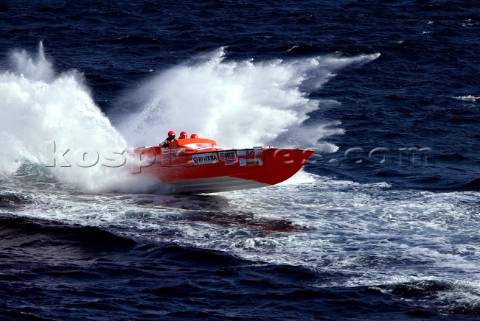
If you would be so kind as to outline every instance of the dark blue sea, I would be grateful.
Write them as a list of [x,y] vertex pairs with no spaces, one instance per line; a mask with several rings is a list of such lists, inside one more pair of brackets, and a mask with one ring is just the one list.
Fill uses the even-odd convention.
[[[480,319],[480,4],[476,1],[419,0],[415,1],[250,1],[246,0],[198,1],[2,1],[0,7],[0,320],[476,320]],[[168,130],[186,131],[215,139],[224,147],[245,148],[261,145],[311,147],[316,152],[301,172],[283,184],[259,189],[200,195],[167,195],[151,183],[134,180],[119,169],[111,171],[114,151],[160,143]]]

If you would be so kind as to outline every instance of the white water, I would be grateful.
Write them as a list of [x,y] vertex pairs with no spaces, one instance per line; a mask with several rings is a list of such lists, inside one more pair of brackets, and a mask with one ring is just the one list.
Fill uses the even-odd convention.
[[471,102],[475,102],[479,100],[480,100],[480,96],[467,95],[465,96],[451,97],[454,99],[464,101]]
[[[41,43],[38,54],[34,55],[21,51],[12,52],[10,56],[12,69],[0,71],[0,95],[2,102],[0,109],[0,139],[4,142],[0,156],[0,171],[4,174],[12,173],[25,161],[46,166],[60,181],[72,184],[86,190],[94,190],[103,189],[113,183],[111,168],[99,164],[111,164],[104,158],[113,157],[113,151],[121,152],[127,147],[126,142],[112,126],[109,120],[96,105],[84,83],[82,74],[74,70],[63,73],[56,74],[50,62],[46,58]],[[98,165],[92,166],[98,158]]]
[[310,91],[318,88],[332,77],[336,71],[349,65],[360,65],[377,58],[379,54],[349,58],[317,57],[287,61],[277,60],[260,62],[246,61],[226,61],[223,48],[158,74],[121,98],[119,102],[135,106],[134,111],[125,115],[118,125],[123,136],[118,132],[94,102],[81,73],[75,70],[57,73],[45,55],[43,47],[40,42],[38,53],[33,55],[25,51],[15,51],[10,54],[11,69],[0,71],[0,97],[4,98],[0,111],[0,137],[5,144],[0,155],[0,171],[3,175],[15,172],[20,164],[27,162],[47,167],[60,182],[71,184],[87,191],[125,190],[134,191],[144,191],[145,182],[131,182],[132,178],[124,163],[128,161],[126,153],[120,154],[130,147],[127,141],[133,145],[153,145],[164,139],[164,132],[171,128],[178,131],[185,130],[216,139],[224,147],[245,147],[274,144],[278,146],[314,147],[320,152],[333,152],[337,147],[322,140],[327,136],[343,132],[335,123],[302,124],[308,117],[308,113],[325,106],[339,105],[333,101],[322,101],[307,97]]
[[149,145],[165,138],[167,130],[195,132],[203,137],[215,138],[219,144],[226,147],[248,147],[262,145],[306,147],[319,147],[323,150],[333,151],[335,147],[319,141],[330,135],[342,133],[341,128],[327,129],[328,122],[306,126],[302,123],[308,118],[308,113],[324,106],[330,106],[336,102],[308,98],[308,93],[320,87],[332,77],[336,71],[349,65],[360,65],[376,59],[379,54],[349,58],[317,57],[286,61],[276,60],[256,62],[252,60],[232,61],[226,59],[224,47],[210,54],[198,57],[193,61],[173,67],[157,74],[120,99],[122,105],[140,107],[132,113],[127,114],[119,123],[120,131],[135,145]]
[[[439,193],[393,190],[386,184],[358,184],[346,181],[332,180],[304,173],[281,185],[261,189],[198,197],[182,197],[147,194],[118,194],[96,193],[98,189],[109,190],[109,185],[116,181],[110,171],[76,166],[61,168],[62,158],[58,157],[58,167],[50,168],[59,180],[79,186],[91,194],[60,190],[54,186],[43,189],[18,181],[2,182],[3,192],[22,196],[32,201],[17,209],[0,208],[0,212],[99,227],[147,242],[169,242],[227,252],[252,261],[303,266],[333,276],[320,286],[371,286],[421,280],[443,280],[453,285],[453,290],[444,293],[445,300],[478,304],[480,289],[480,249],[477,235],[480,228],[478,196],[475,192]],[[335,71],[350,64],[370,61],[374,56],[343,59],[322,57],[293,61],[244,62],[226,61],[220,50],[210,57],[172,68],[155,76],[123,98],[127,101],[140,101],[140,109],[123,120],[122,131],[129,141],[150,144],[163,138],[163,132],[171,128],[179,131],[184,129],[215,138],[224,145],[251,145],[282,141],[303,145],[316,145],[331,133],[326,124],[302,125],[309,111],[331,105],[342,108],[335,102],[307,98],[308,88],[317,88],[331,77]],[[94,103],[78,72],[55,73],[41,49],[36,57],[24,52],[13,53],[13,69],[0,72],[0,95],[4,100],[1,107],[0,136],[4,142],[0,162],[1,174],[12,174],[24,160],[40,164],[50,164],[52,159],[50,142],[56,141],[58,149],[94,148],[100,151],[110,147],[123,148],[128,144]],[[293,225],[292,231],[279,231],[273,227],[279,219]],[[335,146],[324,145],[327,151]]]
[[[15,214],[58,221],[100,227],[142,242],[176,243],[185,246],[224,251],[257,264],[269,263],[302,266],[319,272],[326,277],[317,286],[328,287],[337,286],[342,287],[373,286],[432,280],[446,282],[452,288],[439,293],[438,302],[480,304],[480,264],[477,232],[480,228],[478,195],[474,192],[437,193],[409,190],[395,190],[386,184],[361,184],[345,181],[328,179],[304,173],[291,182],[266,188],[204,196],[167,196],[148,194],[71,194],[56,190],[46,191],[20,191],[24,196],[36,199],[35,205],[15,210]],[[287,230],[277,229],[279,222],[294,229]]]

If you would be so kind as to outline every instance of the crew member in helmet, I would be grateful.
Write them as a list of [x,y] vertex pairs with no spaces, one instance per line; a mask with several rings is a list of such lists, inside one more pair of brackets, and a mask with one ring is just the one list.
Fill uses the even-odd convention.
[[198,135],[197,134],[193,134],[192,133],[191,138],[198,138]]
[[187,132],[183,131],[180,133],[179,139],[184,139],[188,138]]
[[161,147],[168,148],[170,145],[175,139],[175,132],[171,130],[171,131],[168,132],[168,136],[160,145]]

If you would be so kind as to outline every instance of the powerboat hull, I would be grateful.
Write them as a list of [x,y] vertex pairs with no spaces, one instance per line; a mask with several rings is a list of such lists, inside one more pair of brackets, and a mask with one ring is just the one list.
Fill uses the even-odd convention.
[[179,139],[179,144],[173,148],[151,147],[136,148],[135,153],[141,157],[143,163],[138,174],[154,177],[164,184],[168,185],[169,192],[176,193],[210,193],[255,188],[277,184],[286,180],[299,171],[314,152],[312,149],[283,149],[268,147],[258,147],[247,149],[219,149],[214,141],[203,139]]

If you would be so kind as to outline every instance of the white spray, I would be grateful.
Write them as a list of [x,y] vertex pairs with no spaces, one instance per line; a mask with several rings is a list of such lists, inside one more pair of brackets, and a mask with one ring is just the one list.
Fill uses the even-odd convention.
[[334,75],[334,71],[351,64],[362,64],[377,58],[379,54],[349,58],[317,57],[287,61],[275,60],[262,62],[226,60],[223,48],[155,75],[118,101],[133,108],[117,122],[123,137],[116,130],[95,103],[84,83],[82,74],[74,70],[57,74],[45,56],[42,43],[36,56],[23,51],[16,51],[11,54],[12,70],[0,71],[0,96],[2,100],[0,107],[0,138],[3,143],[0,155],[0,174],[13,173],[26,161],[48,167],[58,180],[78,186],[84,190],[144,190],[145,182],[138,184],[132,183],[132,175],[126,166],[121,166],[129,153],[120,154],[130,145],[154,145],[163,139],[168,129],[185,130],[216,139],[222,146],[243,148],[258,145],[268,145],[306,147],[312,146],[325,151],[335,151],[335,146],[318,141],[333,133],[342,133],[340,128],[327,129],[328,123],[319,123],[307,126],[303,124],[310,112],[332,102],[308,98],[308,91],[319,87]]
[[[127,145],[125,141],[112,126],[107,118],[96,105],[84,84],[82,75],[74,70],[57,75],[45,57],[42,44],[40,44],[38,55],[32,56],[25,51],[16,51],[11,54],[12,70],[0,72],[0,96],[2,100],[0,107],[0,139],[3,143],[0,156],[0,170],[3,174],[15,172],[24,161],[45,165],[60,181],[74,184],[86,190],[100,190],[113,183],[114,177],[111,172],[115,162],[120,165],[120,155],[113,153],[123,151]],[[116,155],[117,159],[111,159]]]
[[326,129],[326,123],[304,126],[303,122],[308,118],[308,114],[325,104],[331,104],[331,101],[322,101],[308,97],[308,92],[319,87],[334,76],[335,71],[348,65],[366,63],[377,58],[380,54],[366,55],[350,58],[320,57],[298,59],[289,61],[275,60],[260,62],[226,60],[223,47],[212,53],[159,73],[121,99],[119,103],[128,107],[135,106],[134,113],[129,114],[119,121],[118,128],[133,145],[149,145],[163,139],[168,130],[196,132],[202,136],[216,139],[219,144],[226,147],[249,147],[257,145],[266,145],[306,147],[325,147],[319,140],[331,134],[341,133],[340,129]]

